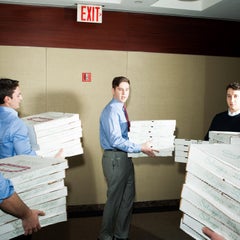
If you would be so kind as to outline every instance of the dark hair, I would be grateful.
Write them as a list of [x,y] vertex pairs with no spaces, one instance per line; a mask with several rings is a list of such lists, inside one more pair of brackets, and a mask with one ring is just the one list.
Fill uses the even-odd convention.
[[234,82],[229,84],[228,84],[226,88],[226,91],[230,88],[234,90],[240,90],[240,83],[236,82]]
[[123,76],[117,76],[119,77],[115,77],[112,82],[112,88],[114,88],[114,89],[120,85],[120,83],[125,82],[127,82],[130,86],[130,80],[127,78]]
[[0,81],[0,104],[4,104],[4,98],[7,96],[11,98],[12,98],[13,93],[15,90],[19,85],[19,81],[6,78],[1,78]]

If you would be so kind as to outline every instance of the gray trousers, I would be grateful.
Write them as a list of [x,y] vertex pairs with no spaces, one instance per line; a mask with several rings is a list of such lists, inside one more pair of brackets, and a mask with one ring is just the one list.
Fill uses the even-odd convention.
[[100,234],[100,240],[112,240],[113,235],[117,238],[128,238],[129,231],[132,213],[132,208],[135,195],[135,188],[134,167],[131,158],[128,158],[127,153],[119,151],[104,151],[102,159],[103,172],[107,182],[107,200],[104,209]]

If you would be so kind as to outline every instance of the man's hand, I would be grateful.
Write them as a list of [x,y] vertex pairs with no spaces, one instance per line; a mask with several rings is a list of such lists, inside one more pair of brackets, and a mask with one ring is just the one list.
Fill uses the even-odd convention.
[[36,232],[41,229],[40,223],[39,220],[39,216],[44,216],[45,214],[44,212],[39,210],[35,210],[29,209],[28,213],[22,218],[22,224],[24,231],[24,235],[30,235],[35,232]]
[[222,236],[213,231],[207,227],[203,227],[202,232],[206,235],[212,240],[224,240],[226,239]]
[[159,152],[159,151],[152,148],[151,143],[151,141],[150,141],[148,142],[147,142],[143,144],[142,143],[141,150],[141,151],[151,157],[155,157],[157,155],[155,154]]

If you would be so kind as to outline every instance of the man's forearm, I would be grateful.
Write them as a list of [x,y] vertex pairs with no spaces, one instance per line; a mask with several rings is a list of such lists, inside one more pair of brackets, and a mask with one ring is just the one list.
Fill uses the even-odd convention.
[[31,214],[31,210],[29,208],[20,198],[16,192],[13,192],[15,193],[8,198],[3,200],[4,201],[0,204],[0,208],[4,211],[18,218],[22,219],[26,217],[26,215]]

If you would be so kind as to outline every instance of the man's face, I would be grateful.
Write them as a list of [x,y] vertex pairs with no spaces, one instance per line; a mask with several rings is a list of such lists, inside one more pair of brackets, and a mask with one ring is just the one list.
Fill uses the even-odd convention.
[[227,91],[226,99],[228,107],[231,113],[235,112],[240,110],[240,90],[234,90],[231,88],[230,87]]
[[20,104],[23,99],[22,95],[21,94],[20,88],[18,86],[14,91],[12,97],[13,98],[7,97],[6,96],[7,100],[7,103],[6,101],[7,106],[12,108],[16,110],[17,109],[20,107]]
[[121,82],[119,86],[114,89],[112,89],[113,93],[113,97],[123,103],[125,103],[127,100],[129,96],[130,88],[129,84],[126,82]]

